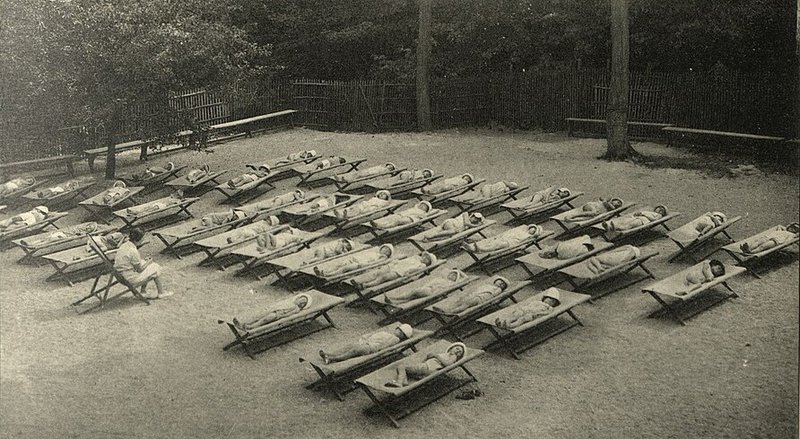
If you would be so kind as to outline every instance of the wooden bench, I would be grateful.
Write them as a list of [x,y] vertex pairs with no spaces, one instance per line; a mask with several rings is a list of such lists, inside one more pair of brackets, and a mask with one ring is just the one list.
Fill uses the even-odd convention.
[[[604,119],[582,118],[566,118],[569,128],[568,134],[571,138],[575,132],[581,132],[576,128],[582,125],[605,125],[607,121]],[[669,127],[673,124],[652,122],[632,121],[628,121],[627,123],[629,127],[638,127],[649,128],[659,130]]]
[[[136,140],[115,145],[115,152],[118,153],[130,150],[140,149],[140,160],[146,160],[147,156],[147,147],[154,143],[153,139],[148,140]],[[108,151],[108,147],[101,147],[83,151],[88,161],[88,164],[90,171],[94,171],[94,162],[97,157],[106,155]]]
[[73,154],[50,157],[14,162],[4,163],[0,163],[0,177],[5,177],[6,173],[10,174],[14,174],[16,171],[28,168],[56,166],[64,165],[69,175],[74,177],[74,170],[72,162],[76,160],[77,156]]
[[781,137],[759,135],[743,133],[718,131],[703,129],[686,128],[680,127],[669,126],[661,129],[666,133],[668,146],[672,146],[675,140],[681,138],[689,136],[706,137],[718,137],[728,139],[737,139],[750,141],[771,143],[776,144],[786,140]]
[[216,132],[236,128],[240,128],[249,138],[254,130],[256,124],[272,119],[287,119],[288,121],[287,126],[291,126],[292,122],[291,116],[299,111],[289,109],[262,115],[216,124],[209,127],[212,134]]

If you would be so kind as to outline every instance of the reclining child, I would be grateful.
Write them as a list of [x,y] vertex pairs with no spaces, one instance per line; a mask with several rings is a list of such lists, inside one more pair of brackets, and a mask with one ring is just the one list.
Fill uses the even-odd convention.
[[184,199],[183,191],[179,190],[169,196],[140,205],[130,207],[125,210],[126,216],[131,217],[141,216],[143,215],[160,211],[172,206],[180,204]]
[[422,361],[416,360],[405,360],[400,362],[397,366],[395,379],[385,384],[386,387],[404,387],[408,385],[409,381],[409,377],[413,379],[422,379],[440,370],[456,363],[463,358],[466,348],[463,343],[457,342],[452,344],[442,353],[435,354],[429,353]]
[[304,266],[312,264],[337,256],[347,253],[353,250],[354,244],[352,240],[345,238],[342,238],[312,247],[309,252],[312,256],[300,264]]
[[645,210],[625,215],[603,222],[602,227],[607,231],[625,231],[634,229],[652,222],[667,216],[668,212],[666,206],[660,205],[655,207],[652,211],[645,211]]
[[564,221],[575,222],[588,220],[596,217],[604,213],[610,212],[623,206],[623,201],[618,198],[612,198],[608,200],[601,198],[599,200],[587,202],[580,208],[574,212],[572,212],[564,217]]
[[437,260],[436,256],[428,252],[423,252],[421,254],[392,261],[383,266],[369,270],[352,278],[353,285],[360,289],[370,288],[375,286],[411,275],[419,272],[427,267],[433,266]]
[[469,229],[477,227],[483,224],[484,218],[482,214],[478,213],[468,213],[466,212],[456,217],[447,219],[438,226],[429,229],[419,235],[419,239],[424,242],[428,242],[444,240]]
[[103,204],[107,205],[111,205],[121,200],[125,197],[130,193],[130,189],[128,189],[126,183],[120,180],[114,182],[111,188],[105,190],[102,194],[101,198]]
[[556,201],[567,198],[572,194],[568,188],[558,188],[554,186],[550,186],[533,194],[529,199],[525,200],[524,208],[533,208],[547,205]]
[[366,200],[361,200],[347,207],[334,209],[333,212],[337,218],[342,219],[352,218],[369,214],[380,210],[391,204],[391,195],[389,191],[381,190],[376,192],[375,196]]
[[290,227],[289,228],[278,233],[267,232],[259,235],[256,237],[257,249],[260,253],[271,252],[288,247],[288,246],[304,241],[303,233],[301,230]]
[[370,334],[364,335],[354,342],[347,343],[327,349],[320,349],[319,354],[320,358],[327,364],[344,361],[353,358],[370,355],[392,347],[411,337],[413,333],[413,328],[407,324],[400,324],[391,331],[385,330],[376,331]]
[[615,249],[602,253],[592,257],[587,260],[587,267],[593,274],[600,274],[608,270],[637,259],[640,255],[640,249],[634,246],[629,245],[625,245]]
[[334,176],[333,179],[339,182],[352,182],[356,180],[365,179],[369,177],[386,174],[387,172],[394,171],[397,167],[392,163],[387,163],[383,165],[374,166],[360,170],[358,170]]
[[492,278],[490,283],[480,285],[474,289],[460,292],[444,299],[431,307],[435,311],[442,314],[455,315],[473,307],[478,306],[502,294],[509,287],[509,281],[505,278],[500,276],[496,276]]
[[474,253],[488,253],[512,248],[521,244],[541,234],[544,229],[540,226],[533,224],[529,225],[523,225],[513,228],[495,236],[484,239],[471,243],[465,243],[461,246],[467,250]]
[[311,297],[306,294],[300,293],[291,298],[282,300],[276,303],[270,305],[261,313],[256,317],[245,319],[241,321],[235,318],[233,320],[233,325],[242,330],[247,331],[258,328],[263,326],[286,318],[299,313],[311,305]]
[[507,193],[513,190],[518,188],[519,186],[516,182],[506,181],[500,181],[495,183],[489,184],[484,184],[480,190],[480,194],[482,198],[489,198]]
[[202,216],[198,225],[197,223],[191,227],[190,231],[194,232],[195,231],[214,227],[215,226],[223,225],[239,219],[246,215],[242,212],[236,211],[230,208],[228,211],[220,212],[215,212]]
[[685,275],[683,282],[684,289],[676,292],[677,295],[682,296],[686,295],[693,291],[702,287],[706,283],[713,281],[715,278],[723,276],[725,273],[725,267],[719,260],[713,259],[711,260],[706,260],[690,269]]
[[724,224],[727,220],[726,215],[720,212],[708,212],[673,231],[671,236],[679,237],[682,241],[690,241],[695,240],[706,234],[710,231]]
[[384,244],[378,248],[367,251],[359,252],[353,255],[336,259],[328,267],[314,266],[314,272],[319,277],[333,277],[351,272],[366,267],[370,266],[382,261],[390,259],[393,255],[394,251],[394,247],[390,244]]
[[335,165],[343,164],[347,162],[346,158],[335,156],[331,156],[325,159],[319,160],[310,165],[310,170],[321,170],[329,168]]
[[0,232],[3,232],[30,226],[42,221],[48,217],[49,213],[49,209],[44,206],[37,206],[31,210],[11,217],[4,220],[0,220]]
[[210,174],[210,169],[209,165],[205,164],[198,168],[193,168],[186,173],[186,178],[189,183],[193,184]]
[[792,223],[787,226],[778,226],[772,230],[757,237],[749,239],[740,244],[741,251],[746,254],[756,254],[776,247],[797,238],[800,233],[800,224],[796,223]]
[[237,177],[231,179],[226,182],[226,186],[231,189],[241,188],[256,181],[261,178],[265,177],[266,174],[257,173],[253,172],[248,172],[250,173],[245,173]]
[[432,209],[431,203],[422,200],[412,207],[386,216],[382,218],[378,218],[369,222],[375,229],[389,229],[415,223],[420,221],[429,215]]
[[429,169],[416,170],[415,169],[401,171],[394,179],[399,183],[409,182],[432,177],[433,175],[433,171]]
[[454,190],[468,185],[474,182],[474,177],[468,173],[465,174],[436,181],[421,188],[422,193],[430,195],[435,195]]
[[251,213],[275,209],[279,207],[305,198],[305,193],[301,190],[297,189],[297,190],[276,196],[269,199],[248,204],[239,208],[239,210],[245,211]]
[[557,288],[549,288],[544,291],[540,300],[529,300],[514,306],[512,310],[495,319],[495,326],[507,330],[512,330],[534,320],[552,313],[554,309],[560,305],[560,294]]
[[538,253],[539,256],[546,259],[550,259],[569,260],[590,252],[595,248],[588,235],[584,235],[565,241],[557,242],[554,245],[543,250]]
[[88,222],[76,225],[60,229],[56,231],[41,235],[38,235],[21,239],[22,244],[29,247],[36,247],[45,245],[52,242],[55,242],[70,238],[87,235],[98,230],[98,224],[95,222]]
[[322,210],[332,207],[350,200],[351,197],[335,194],[325,196],[316,198],[307,202],[299,204],[293,209],[294,213],[310,215]]
[[397,289],[387,292],[384,296],[384,300],[387,304],[396,305],[418,299],[432,296],[447,288],[453,284],[460,282],[467,277],[465,273],[457,269],[451,269],[443,275],[428,277],[426,282],[418,286],[404,290],[402,289]]
[[31,176],[29,177],[23,177],[15,178],[4,183],[0,184],[0,196],[4,196],[18,191],[25,188],[32,186],[36,183],[36,179]]
[[[112,232],[107,234],[93,237],[94,241],[102,252],[103,251],[117,249],[125,241],[126,237],[122,232]],[[85,247],[86,252],[91,253],[92,249],[91,244],[92,238],[87,238],[87,243]]]
[[229,244],[246,241],[252,238],[268,232],[274,227],[279,224],[279,219],[275,216],[269,216],[269,217],[253,224],[252,226],[236,229],[234,233],[227,237],[226,241]]
[[174,170],[175,166],[173,162],[169,162],[164,166],[155,166],[146,168],[144,171],[137,173],[131,174],[131,180],[138,181],[147,180],[154,177]]
[[[274,166],[277,167],[283,166],[307,160],[317,156],[317,152],[314,150],[305,150],[307,151],[302,151],[288,154],[286,157],[279,159],[275,161]],[[270,164],[266,163],[259,165],[258,170],[260,171],[269,173],[271,170]]]
[[43,189],[37,192],[37,198],[51,198],[63,193],[73,191],[80,187],[80,183],[77,181],[69,181],[60,185]]

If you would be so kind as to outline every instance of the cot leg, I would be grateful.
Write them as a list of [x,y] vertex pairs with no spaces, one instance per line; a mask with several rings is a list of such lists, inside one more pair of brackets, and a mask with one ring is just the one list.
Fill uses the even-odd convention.
[[376,408],[390,421],[395,428],[399,428],[399,424],[397,420],[393,417],[380,401],[368,387],[364,385],[359,383],[359,385],[362,389],[367,395],[373,403]]
[[683,326],[686,326],[686,323],[668,303],[662,299],[655,293],[651,291],[647,292],[663,307],[659,309],[648,315],[649,318],[656,317],[664,313],[668,313],[675,319]]
[[515,360],[520,360],[520,357],[516,351],[511,345],[507,338],[503,336],[492,326],[488,326],[488,328],[493,335],[496,339],[494,343],[489,344],[501,344],[512,356]]
[[721,285],[731,292],[731,297],[737,298],[739,297],[737,293],[726,283],[728,282],[722,282]]
[[327,312],[323,312],[325,313],[322,313],[322,317],[327,321],[330,327],[335,328],[336,328],[336,325],[328,315]]

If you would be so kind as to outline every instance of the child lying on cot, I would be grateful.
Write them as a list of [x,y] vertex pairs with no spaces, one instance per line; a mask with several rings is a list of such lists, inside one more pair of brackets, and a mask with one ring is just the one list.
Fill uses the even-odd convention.
[[380,246],[377,250],[360,252],[351,256],[338,259],[329,267],[314,266],[314,271],[317,276],[323,277],[332,277],[351,272],[387,259],[391,258],[394,252],[394,247],[390,244],[385,244]]
[[330,207],[344,202],[350,199],[350,197],[333,194],[326,196],[317,198],[311,201],[297,205],[296,213],[309,215],[321,210],[326,209]]
[[292,202],[304,199],[306,194],[300,189],[291,192],[279,195],[269,199],[248,204],[239,208],[239,210],[251,213],[267,210],[271,210]]
[[231,179],[226,182],[227,187],[231,189],[239,188],[246,185],[254,182],[259,179],[264,177],[266,175],[259,173],[252,172],[248,173],[245,173],[237,177]]
[[241,321],[235,318],[233,320],[233,324],[240,329],[246,331],[257,328],[299,313],[311,304],[311,297],[306,294],[301,293],[291,298],[283,300],[268,306],[266,310],[257,317],[251,318]]
[[76,190],[80,187],[80,182],[76,181],[69,181],[60,185],[43,189],[37,192],[37,198],[50,198],[63,193]]
[[474,253],[487,253],[511,248],[541,234],[544,229],[540,226],[534,224],[519,226],[506,231],[498,235],[471,243],[466,243],[461,246]]
[[725,267],[719,260],[713,259],[711,261],[707,260],[693,267],[687,272],[683,281],[683,286],[685,289],[676,293],[678,295],[683,296],[701,287],[705,283],[711,282],[716,278],[725,275]]
[[373,354],[385,349],[389,348],[411,337],[413,333],[413,328],[408,324],[400,324],[393,331],[389,332],[385,330],[378,331],[371,334],[361,336],[357,341],[348,343],[325,350],[321,349],[319,353],[320,358],[327,364],[344,361],[349,359]]
[[369,199],[359,201],[347,207],[332,210],[337,218],[344,219],[356,217],[368,214],[379,210],[390,204],[391,200],[391,195],[389,191],[381,190],[376,192],[375,196]]
[[401,289],[396,289],[385,294],[385,302],[389,304],[395,305],[426,297],[431,296],[447,288],[451,285],[459,282],[467,277],[465,273],[457,269],[451,269],[443,276],[433,276],[429,277],[427,282],[415,288],[404,291]]
[[435,354],[429,353],[424,360],[416,362],[405,361],[398,363],[396,371],[396,378],[392,381],[386,383],[385,387],[403,387],[407,386],[409,377],[413,379],[421,379],[434,373],[439,370],[456,363],[463,358],[466,348],[463,343],[458,342],[450,345],[444,353]]
[[[112,232],[105,235],[92,237],[102,251],[117,249],[126,239],[125,235],[119,232]],[[91,239],[87,237],[87,243],[85,247],[86,252],[92,253]]]
[[554,245],[543,250],[538,253],[539,256],[546,259],[550,259],[569,260],[594,250],[594,246],[591,241],[590,237],[588,235],[584,235],[566,241],[558,242]]
[[31,210],[11,217],[4,220],[0,221],[0,232],[21,228],[33,225],[44,220],[49,214],[49,209],[44,206],[37,206]]
[[375,229],[389,229],[418,222],[427,216],[432,209],[431,203],[423,200],[412,207],[386,216],[382,218],[375,219],[369,222]]
[[322,244],[312,247],[313,251],[312,257],[301,263],[301,266],[309,265],[317,262],[350,252],[353,248],[354,244],[352,240],[346,238],[342,238],[334,241]]
[[205,177],[210,174],[210,169],[209,165],[205,164],[198,168],[193,168],[187,172],[186,177],[188,182],[193,184],[194,183]]
[[444,299],[431,307],[435,311],[444,314],[453,315],[458,314],[468,309],[479,305],[488,301],[504,292],[509,287],[509,281],[505,278],[500,276],[496,276],[492,278],[490,283],[481,285],[472,290],[463,291]]
[[124,181],[119,180],[115,181],[112,187],[104,191],[101,198],[103,203],[107,205],[113,204],[128,195],[130,191]]
[[433,171],[429,169],[418,170],[413,169],[409,170],[402,171],[397,175],[396,179],[401,182],[409,182],[425,178],[429,178],[433,176]]
[[684,240],[694,240],[704,235],[715,228],[723,224],[727,221],[726,215],[720,212],[708,212],[684,225],[674,231],[673,234],[679,236]]
[[464,213],[456,217],[445,220],[439,226],[431,228],[419,235],[421,241],[428,242],[442,240],[446,239],[452,236],[465,231],[470,228],[478,227],[483,224],[484,220],[483,214],[477,213]]
[[449,178],[437,181],[421,188],[422,193],[430,195],[438,194],[450,191],[470,184],[474,181],[474,177],[468,173],[462,174],[464,175]]
[[542,293],[541,301],[529,300],[514,306],[512,310],[501,317],[495,318],[495,326],[504,329],[511,330],[544,316],[551,314],[555,308],[560,305],[560,295],[558,289],[554,288],[549,288]]
[[184,200],[183,192],[179,190],[167,197],[140,205],[127,208],[125,212],[128,217],[133,217],[163,210],[171,206],[179,204]]
[[227,237],[226,241],[230,244],[241,242],[260,235],[266,233],[275,226],[279,224],[279,219],[275,216],[269,216],[268,218],[260,221],[249,227],[237,229],[235,233]]
[[213,227],[216,226],[226,224],[239,219],[245,216],[244,213],[232,209],[222,212],[214,212],[201,217],[200,223],[192,226],[190,231],[195,231]]
[[587,202],[581,207],[579,211],[574,212],[566,216],[563,220],[572,222],[588,220],[602,214],[613,210],[622,207],[623,201],[618,198],[614,198],[607,200],[600,198],[599,200]]
[[519,186],[517,183],[508,181],[500,181],[495,183],[483,185],[480,190],[480,193],[483,198],[489,198],[506,193],[518,188]]
[[641,211],[625,215],[603,222],[602,227],[607,231],[627,231],[647,224],[667,216],[668,212],[666,207],[662,205],[654,207],[653,211]]
[[88,222],[60,229],[56,231],[43,235],[24,238],[20,241],[23,245],[30,247],[35,247],[45,245],[49,243],[84,235],[97,231],[99,225],[95,222]]
[[629,245],[625,245],[615,249],[599,254],[588,259],[587,263],[587,267],[593,274],[599,274],[630,261],[634,260],[640,256],[640,249],[634,246]]
[[397,167],[392,163],[387,163],[383,165],[374,166],[361,170],[354,171],[334,176],[334,180],[341,182],[349,182],[374,176],[384,174],[389,171],[394,171]]
[[329,168],[334,165],[343,164],[347,162],[346,158],[335,156],[331,156],[329,157],[318,161],[314,163],[311,169],[314,170],[320,170]]
[[568,198],[571,194],[570,190],[566,188],[556,188],[554,185],[535,193],[529,198],[524,206],[526,208],[531,208],[546,205],[561,199]]
[[146,180],[165,173],[170,172],[175,168],[174,162],[169,162],[163,167],[158,166],[150,167],[146,168],[144,171],[131,175],[131,179],[137,181]]
[[800,224],[796,223],[792,223],[787,226],[778,226],[773,230],[771,230],[767,233],[755,238],[746,241],[740,244],[741,251],[746,254],[756,254],[770,249],[796,238],[800,232]]
[[353,284],[360,289],[368,288],[408,276],[436,263],[437,258],[432,254],[428,252],[423,252],[421,254],[393,261],[383,266],[368,271],[353,278]]
[[[278,159],[275,163],[275,167],[279,166],[286,165],[297,162],[306,160],[317,156],[317,152],[314,150],[307,150],[294,153],[291,153],[284,158]],[[270,166],[267,162],[258,167],[259,170],[265,172],[270,172],[271,170]]]
[[32,186],[36,183],[36,179],[33,177],[19,177],[0,184],[0,196],[4,196],[15,192],[21,189]]
[[302,231],[291,227],[276,234],[274,234],[269,232],[258,235],[256,239],[257,246],[257,250],[262,253],[269,252],[273,252],[299,242],[303,241]]

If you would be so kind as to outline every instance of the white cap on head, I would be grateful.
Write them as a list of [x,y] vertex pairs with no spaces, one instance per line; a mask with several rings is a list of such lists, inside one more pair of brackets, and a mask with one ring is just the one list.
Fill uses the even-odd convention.
[[411,325],[405,323],[400,325],[397,328],[403,333],[406,338],[410,338],[411,337],[413,333],[413,329]]
[[727,217],[724,213],[717,211],[711,213],[712,216],[719,217],[723,223],[724,222],[725,222],[727,218]]
[[462,175],[462,179],[463,177],[467,177],[470,183],[474,182],[475,180],[473,175],[469,173],[466,173]]
[[432,209],[432,205],[427,201],[421,201],[416,204],[417,208],[426,212],[430,212]]
[[390,256],[393,255],[394,251],[394,248],[392,244],[384,244],[379,247],[379,250],[386,248],[389,250],[389,254]]
[[492,284],[498,280],[500,280],[505,283],[506,287],[510,286],[511,284],[508,279],[502,276],[496,276],[491,279]]
[[446,350],[448,353],[452,348],[457,347],[461,347],[462,351],[464,351],[466,354],[466,346],[464,343],[460,342],[455,342],[448,346]]
[[553,287],[546,289],[543,293],[543,298],[545,297],[549,297],[554,299],[560,302],[560,293],[558,289]]
[[49,213],[49,209],[45,206],[37,206],[33,209],[43,214],[45,214],[45,215]]
[[392,170],[392,171],[396,169],[396,165],[390,162],[387,162],[384,166],[390,170]]
[[279,224],[280,222],[279,218],[277,216],[271,215],[267,218],[268,219],[263,220],[269,223],[270,225],[274,226]]
[[466,278],[466,274],[462,271],[458,269],[452,269],[447,273],[446,277],[451,281],[456,282]]
[[437,261],[437,259],[435,255],[429,252],[424,252],[420,254],[422,255],[421,256],[426,258],[431,262],[427,265],[434,265]]
[[386,200],[391,200],[391,193],[387,190],[380,190],[376,192],[375,196]]

